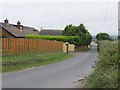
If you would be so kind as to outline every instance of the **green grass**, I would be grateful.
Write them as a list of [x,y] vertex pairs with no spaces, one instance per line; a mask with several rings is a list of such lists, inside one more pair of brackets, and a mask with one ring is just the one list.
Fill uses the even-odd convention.
[[16,56],[6,56],[2,57],[2,72],[6,72],[20,70],[28,68],[35,67],[48,64],[54,63],[65,60],[71,57],[72,57],[72,55],[61,52],[54,52],[50,53],[29,53],[23,54]]
[[118,62],[120,62],[118,58],[118,42],[116,41],[101,41],[100,44],[99,58],[98,58],[99,60],[97,64],[96,63],[96,67],[92,74],[90,75],[89,76],[86,81],[85,84],[85,86],[83,87],[88,88],[117,88],[118,86]]

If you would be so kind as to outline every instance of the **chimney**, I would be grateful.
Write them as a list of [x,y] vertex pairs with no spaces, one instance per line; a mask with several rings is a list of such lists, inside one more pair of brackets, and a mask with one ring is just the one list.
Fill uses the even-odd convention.
[[7,17],[4,21],[5,24],[8,24],[9,22],[9,20],[7,20]]
[[20,21],[18,21],[17,23],[17,27],[20,31],[21,27],[20,29],[21,25]]

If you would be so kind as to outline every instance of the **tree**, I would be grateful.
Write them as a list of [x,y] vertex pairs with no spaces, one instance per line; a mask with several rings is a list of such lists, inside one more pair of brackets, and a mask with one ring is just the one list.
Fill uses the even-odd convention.
[[84,34],[88,32],[84,25],[85,24],[81,24],[78,26],[73,26],[71,23],[70,25],[66,25],[66,26],[62,34],[62,35],[71,36],[82,36],[82,33],[84,37]]
[[120,39],[120,35],[119,34],[117,38],[118,38],[119,41]]
[[76,27],[71,24],[69,25],[67,25],[64,30],[62,34],[62,35],[69,36],[75,36],[75,29]]
[[96,35],[96,39],[99,40],[110,40],[110,38],[109,34],[105,33],[99,33]]
[[85,35],[86,43],[87,46],[90,45],[92,38],[92,37],[88,31]]
[[78,46],[81,45],[87,45],[87,46],[91,43],[92,37],[90,33],[88,31],[84,25],[85,24],[81,24],[78,26],[73,26],[71,23],[70,25],[66,25],[66,26],[62,34],[62,35],[69,36],[79,36],[80,39],[77,44]]

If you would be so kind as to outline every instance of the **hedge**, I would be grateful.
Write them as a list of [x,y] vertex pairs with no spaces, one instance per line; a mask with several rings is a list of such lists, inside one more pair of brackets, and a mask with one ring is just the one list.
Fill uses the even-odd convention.
[[95,70],[90,74],[92,75],[89,75],[85,83],[84,89],[85,88],[101,88],[101,89],[102,90],[102,88],[114,88],[118,88],[119,83],[118,80],[119,76],[117,75],[119,75],[118,70],[118,63],[120,62],[119,58],[120,56],[118,52],[118,41],[103,41],[99,42],[99,54],[98,61],[97,61]]
[[26,35],[26,38],[36,39],[49,40],[53,40],[65,42],[69,42],[70,44],[74,44],[78,45],[78,43],[81,44],[81,42],[80,37],[76,36],[56,36],[42,35],[38,35],[28,34],[30,35]]
[[91,41],[91,36],[88,34],[86,34],[86,35],[82,40],[80,36],[56,36],[42,35],[38,35],[30,34],[25,36],[27,37],[25,38],[38,39],[49,40],[53,40],[65,42],[69,42],[70,44],[74,44],[78,46],[82,46],[81,45],[85,46],[86,44],[86,46],[90,45]]

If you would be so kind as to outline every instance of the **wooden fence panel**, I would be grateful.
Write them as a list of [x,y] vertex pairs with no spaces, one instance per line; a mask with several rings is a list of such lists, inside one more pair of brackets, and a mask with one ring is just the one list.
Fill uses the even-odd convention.
[[47,40],[33,39],[16,38],[3,38],[2,41],[2,54],[5,55],[11,55],[11,54],[15,55],[28,52],[46,52],[59,51],[63,51],[63,42],[53,41]]

